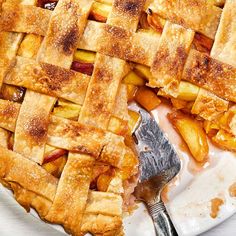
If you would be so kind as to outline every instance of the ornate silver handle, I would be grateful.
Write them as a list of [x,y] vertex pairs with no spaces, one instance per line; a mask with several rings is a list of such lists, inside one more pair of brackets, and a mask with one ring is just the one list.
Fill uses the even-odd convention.
[[178,235],[172,222],[167,212],[163,202],[160,200],[161,201],[154,203],[156,204],[148,204],[147,206],[150,214],[153,220],[155,228],[156,234],[158,236],[178,236]]

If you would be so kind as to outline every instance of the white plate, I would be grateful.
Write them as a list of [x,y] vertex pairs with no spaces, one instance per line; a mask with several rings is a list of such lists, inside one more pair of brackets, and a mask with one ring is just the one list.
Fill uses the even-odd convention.
[[[165,132],[170,140],[174,145],[180,157],[182,164],[182,168],[179,176],[170,185],[168,195],[169,200],[166,205],[169,213],[180,236],[194,236],[212,228],[228,218],[229,217],[236,212],[236,199],[229,196],[228,190],[231,185],[236,182],[236,161],[235,154],[225,151],[219,149],[210,144],[210,148],[209,161],[201,168],[195,165],[188,153],[183,148],[183,143],[179,136],[167,120],[166,115],[170,110],[167,106],[162,105],[152,113],[159,124]],[[139,204],[139,208],[130,216],[125,218],[124,221],[125,235],[130,236],[154,236],[155,233],[151,218],[148,214],[144,204]],[[224,200],[224,204],[221,208],[217,218],[213,220],[210,216],[211,211],[210,206],[210,201],[217,196]],[[53,227],[62,232],[64,232],[61,226],[50,225]],[[37,213],[31,209],[31,214],[38,218]]]

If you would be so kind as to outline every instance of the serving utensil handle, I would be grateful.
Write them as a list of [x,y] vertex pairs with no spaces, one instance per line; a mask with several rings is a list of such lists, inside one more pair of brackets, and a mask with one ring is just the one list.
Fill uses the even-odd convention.
[[156,204],[148,204],[148,207],[147,205],[150,214],[153,220],[155,228],[156,234],[158,236],[178,236],[178,235],[174,226],[170,218],[169,214],[168,214],[164,205],[163,201],[159,200],[161,201],[154,203]]

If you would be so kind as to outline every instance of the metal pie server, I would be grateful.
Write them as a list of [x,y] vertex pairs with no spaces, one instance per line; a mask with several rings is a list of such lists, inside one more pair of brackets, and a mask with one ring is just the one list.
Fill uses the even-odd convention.
[[157,236],[174,236],[178,235],[162,201],[160,195],[163,188],[167,183],[177,175],[180,170],[181,166],[180,160],[176,152],[153,117],[148,112],[136,106],[131,108],[139,112],[141,116],[141,122],[133,134],[136,144],[136,148],[138,152],[140,161],[140,175],[139,182],[135,190],[135,195],[137,199],[144,201],[153,220]]

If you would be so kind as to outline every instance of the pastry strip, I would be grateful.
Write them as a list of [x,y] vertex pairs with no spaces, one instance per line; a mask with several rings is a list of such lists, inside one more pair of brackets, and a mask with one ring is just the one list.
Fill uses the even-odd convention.
[[184,65],[192,42],[194,37],[194,31],[185,28],[179,25],[173,24],[167,21],[164,27],[164,29],[160,39],[159,47],[154,59],[151,69],[153,76],[151,80],[149,80],[149,86],[154,87],[162,87],[164,92],[171,95],[175,97],[178,95],[178,89],[181,78]]
[[[60,148],[65,149],[70,151],[79,152],[90,154],[95,157],[100,161],[108,163],[119,168],[121,168],[123,164],[123,159],[127,151],[124,141],[123,137],[111,133],[106,131],[92,127],[73,121],[61,118],[55,116],[51,116],[47,133],[47,144]],[[12,131],[15,126],[16,118],[20,109],[20,105],[16,103],[9,102],[4,100],[0,100],[1,105],[0,108],[0,117],[1,119],[1,113],[4,118],[3,120],[0,119],[0,127],[6,128],[10,127]],[[5,116],[5,114],[9,109],[12,111],[10,116]],[[133,163],[130,163],[131,166]]]
[[17,103],[5,100],[0,99],[0,127],[1,127],[8,130],[13,132],[15,131],[16,123],[17,118],[20,110],[21,105]]
[[132,0],[128,1],[120,0],[114,0],[112,5],[112,9],[107,21],[107,24],[117,26],[127,30],[136,31],[138,24],[140,15],[142,10],[144,6],[145,0]]
[[70,153],[65,167],[59,182],[56,194],[51,208],[46,218],[49,221],[53,223],[63,224],[65,228],[71,230],[74,235],[80,235],[80,226],[87,201],[89,188],[92,174],[92,168],[94,163],[94,159],[90,156],[86,155],[74,155]]
[[205,0],[198,0],[196,3],[196,0],[154,0],[149,6],[145,6],[159,15],[163,18],[169,20],[169,21],[183,26],[187,28],[193,29],[195,31],[199,32],[212,39],[214,39],[220,19],[221,14],[222,10],[219,8],[209,3]]
[[24,188],[33,192],[38,195],[42,196],[51,201],[53,201],[56,192],[57,184],[58,180],[41,167],[36,163],[30,160],[15,152],[9,150],[0,146],[0,178],[6,181],[11,182],[15,182],[19,184]]
[[[80,38],[83,33],[85,26],[87,22],[87,18],[92,4],[92,0],[82,0],[78,1],[68,0],[60,0],[52,14],[49,25],[48,30],[41,46],[38,56],[38,60],[41,61],[59,66],[69,69],[71,65],[73,58],[74,51],[75,51],[78,44]],[[70,14],[67,13],[70,12]]]
[[84,74],[79,73],[72,70],[65,69],[56,66],[41,62],[42,63],[38,63],[34,60],[26,58],[21,57],[17,57],[16,64],[14,68],[8,73],[4,80],[5,83],[24,87],[31,90],[42,93],[52,96],[56,97],[60,97],[76,103],[82,105],[84,101],[85,96],[90,77]]
[[[1,88],[3,80],[5,76],[10,68],[11,65],[14,65],[14,59],[15,57],[21,41],[23,37],[23,34],[19,34],[11,32],[0,32],[0,46],[1,44],[0,51],[0,59],[1,57],[0,64],[0,88]],[[6,53],[7,51],[7,55]]]
[[127,100],[128,100],[127,96],[127,92],[126,85],[122,84],[121,84],[116,100],[114,109],[113,114],[114,116],[119,118],[125,121],[128,121],[129,119],[128,111]]
[[90,154],[95,157],[98,157],[103,146],[104,141],[106,137],[105,132],[94,127],[89,126],[73,121],[61,118],[55,116],[51,116],[50,124],[48,130],[48,138],[47,143],[53,146],[65,149],[76,152],[82,152],[80,153]]
[[210,91],[220,97],[230,101],[236,102],[236,68],[229,65],[223,63],[195,50],[191,50],[185,66],[182,79],[193,83],[197,85]]
[[0,145],[6,148],[8,148],[8,143],[10,135],[10,132],[4,129],[0,128]]
[[[112,230],[120,228],[122,225],[122,218],[120,217],[115,216],[115,217],[98,214],[85,214],[83,218],[82,224],[81,231],[85,233],[87,232],[91,232],[95,234],[104,234]],[[115,231],[114,233],[116,234],[110,234],[113,235],[117,235]]]
[[118,90],[121,80],[129,70],[129,68],[125,61],[116,58],[112,58],[108,56],[97,54],[96,59],[94,70],[87,92],[85,100],[80,113],[79,120],[81,122],[88,125],[95,126],[102,129],[107,129],[110,118],[113,111]]
[[100,214],[114,216],[121,216],[122,214],[122,198],[121,196],[117,194],[104,192],[90,191],[88,197],[88,204],[86,207],[85,213],[88,214],[88,213],[95,214]]
[[3,3],[2,8],[1,18],[0,25],[0,31],[9,31],[27,33],[31,33],[39,35],[44,35],[47,30],[51,14],[50,10],[43,9],[39,7],[27,5],[23,5],[16,3],[13,1],[7,1]]
[[110,56],[119,58],[125,60],[131,61],[146,65],[151,66],[157,49],[158,47],[160,35],[158,33],[141,30],[136,33],[131,32],[121,28],[100,23],[91,21],[89,21],[86,27],[78,47],[82,49],[96,51]]
[[201,117],[206,120],[211,120],[209,121],[216,119],[219,115],[228,110],[228,108],[229,102],[220,98],[212,93],[204,89],[200,88],[199,92],[191,111],[192,114],[197,114]]
[[40,94],[27,90],[24,100],[21,106],[19,114],[16,125],[14,145],[13,150],[23,155],[24,156],[29,158],[40,164],[43,162],[45,145],[47,140],[47,130],[49,122],[49,114],[55,102],[55,98]]
[[235,67],[236,67],[236,1],[234,0],[227,0],[225,5],[223,11],[220,23],[215,39],[213,47],[211,51],[211,55],[212,57],[221,61],[225,63],[227,63]]
[[28,211],[30,210],[30,207],[34,208],[37,212],[41,218],[44,218],[48,212],[53,202],[33,192],[27,190],[23,188],[18,184],[14,182],[11,182],[10,184],[10,188],[13,190],[16,201],[21,205]]

